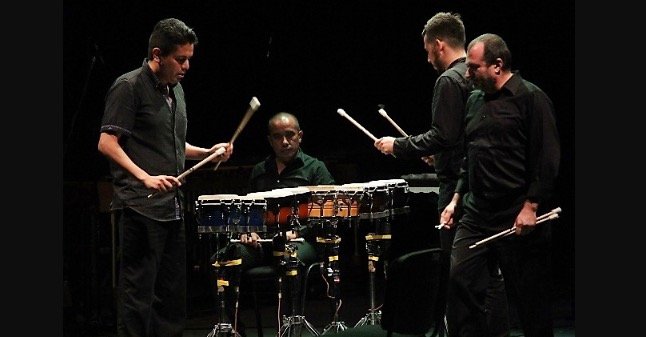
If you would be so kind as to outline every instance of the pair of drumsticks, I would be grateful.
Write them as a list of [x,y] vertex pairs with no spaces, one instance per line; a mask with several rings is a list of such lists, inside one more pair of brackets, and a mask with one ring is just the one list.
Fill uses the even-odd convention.
[[[516,228],[512,226],[512,227],[508,229],[496,234],[479,241],[468,247],[470,248],[474,248],[480,245],[493,240],[504,237],[508,236],[514,233]],[[546,213],[536,217],[536,224],[539,224],[543,222],[555,219],[559,217],[558,213],[560,213],[562,208],[558,207]]]
[[[361,125],[344,111],[343,109],[338,109],[337,112],[342,116],[346,118],[361,130],[367,135],[374,141],[377,141],[377,138],[364,127]],[[379,109],[378,112],[392,124],[399,132],[399,133],[405,137],[408,137],[408,134],[391,118],[385,110],[383,104],[378,104]],[[425,156],[421,158],[425,162],[430,165],[432,165],[429,159],[432,159],[432,156]],[[395,157],[394,153],[390,154]]]
[[[229,143],[232,144],[236,139],[248,122],[252,116],[258,109],[260,105],[259,101],[256,97],[252,97],[249,106],[244,115],[240,123],[234,133]],[[180,174],[177,179],[181,180],[205,164],[209,162],[215,158],[223,154],[227,150],[223,147],[218,149],[213,153],[208,156],[196,164],[192,167]],[[213,170],[216,171],[222,162],[220,160]],[[149,198],[157,194],[159,192],[154,192],[156,193],[149,194],[148,197]]]
[[[360,129],[374,141],[377,141],[377,138],[364,127],[346,113],[343,109],[339,108],[337,111],[339,114],[347,119]],[[408,136],[408,134],[390,117],[384,109],[384,106],[380,104],[378,112],[384,117],[404,136]]]
[[[347,119],[360,129],[374,141],[377,141],[377,138],[365,128],[350,116],[342,109],[339,108],[337,111],[339,114]],[[515,228],[513,227],[509,229],[477,242],[468,248],[473,248],[492,240],[510,235],[515,232]],[[558,214],[562,208],[558,207],[549,212],[537,217],[537,224],[550,220],[558,218]],[[403,136],[407,137],[409,135],[402,129],[397,124],[387,113],[384,109],[384,106],[380,104],[378,112],[389,121]],[[438,229],[443,229],[445,225],[443,223],[435,227]]]

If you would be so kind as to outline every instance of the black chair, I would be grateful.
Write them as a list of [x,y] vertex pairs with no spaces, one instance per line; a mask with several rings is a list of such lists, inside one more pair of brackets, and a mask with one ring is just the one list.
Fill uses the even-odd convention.
[[387,332],[387,336],[391,337],[393,333],[424,336],[431,328],[434,322],[434,312],[439,286],[441,248],[431,248],[411,252],[400,256],[389,262],[386,273],[384,301],[382,309],[381,326]]

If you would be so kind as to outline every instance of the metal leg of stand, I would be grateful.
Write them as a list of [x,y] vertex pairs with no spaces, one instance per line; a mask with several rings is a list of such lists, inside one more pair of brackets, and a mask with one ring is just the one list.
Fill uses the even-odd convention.
[[219,323],[215,325],[213,330],[207,334],[207,337],[231,337],[229,336],[241,337],[241,336],[238,332],[234,330],[230,323]]
[[[390,234],[382,234],[378,235],[370,232],[366,237],[366,249],[368,253],[369,286],[370,296],[370,308],[368,313],[355,324],[355,327],[366,325],[381,325],[381,312],[376,304],[376,284],[375,280],[376,268],[376,264],[383,250],[385,250],[385,244],[390,238]],[[388,226],[388,222],[384,223],[377,223],[377,229],[381,230],[380,225]]]
[[307,321],[304,315],[298,315],[301,310],[299,305],[301,302],[299,297],[301,289],[301,278],[299,269],[301,264],[297,257],[297,247],[292,244],[286,244],[283,263],[284,272],[290,281],[288,294],[291,302],[291,316],[283,316],[282,323],[278,335],[280,337],[300,337],[302,334],[302,328],[303,326],[315,336],[320,336],[319,332],[315,329],[311,323]]
[[320,334],[312,324],[306,320],[304,316],[300,315],[294,315],[287,317],[283,316],[283,324],[279,333],[279,337],[290,337],[294,336],[299,337],[302,335],[302,327],[304,326],[311,334],[315,336],[319,336]]
[[213,330],[207,334],[207,337],[242,337],[234,328],[231,323],[227,322],[225,315],[226,306],[224,296],[224,287],[220,285],[218,287],[218,296],[220,300],[219,321],[216,325],[215,323]]
[[381,321],[381,311],[376,308],[376,298],[375,279],[376,267],[375,265],[376,261],[369,259],[368,263],[369,275],[370,304],[370,308],[368,313],[356,323],[354,327],[357,327],[367,325],[380,325]]
[[323,331],[322,335],[324,335],[330,332],[336,333],[347,330],[348,328],[345,324],[344,322],[330,322],[332,323],[328,324]]
[[[213,264],[216,268],[217,276],[217,292],[219,303],[218,318],[218,323],[214,325],[213,330],[207,334],[207,337],[242,337],[240,335],[226,318],[226,312],[225,287],[231,286],[235,286],[236,292],[236,315],[237,317],[239,289],[237,284],[239,281],[239,271],[241,260],[236,256],[220,256],[221,250],[220,252],[219,239],[216,249],[218,254],[215,263]],[[227,274],[223,268],[233,268],[233,272],[236,277],[235,281],[236,285],[233,285],[230,272],[229,274],[229,278],[226,277]],[[224,250],[226,255],[227,249],[230,242],[230,237],[226,237],[227,243]]]
[[342,331],[347,330],[348,328],[346,324],[342,321],[337,320],[339,317],[338,312],[340,308],[341,304],[341,300],[337,300],[335,307],[335,313],[333,321],[326,326],[321,334],[322,335],[324,335],[330,332],[336,333]]
[[[331,278],[333,287],[332,291],[333,295],[331,297],[335,299],[335,309],[333,319],[323,330],[322,335],[324,335],[330,332],[340,332],[348,329],[347,325],[342,321],[339,320],[339,312],[341,307],[342,301],[340,298],[340,270],[338,264],[338,252],[341,240],[341,239],[338,235],[331,233],[326,233],[325,238],[320,238],[320,241],[326,245],[326,259],[330,265],[327,269],[326,277]],[[329,224],[335,233],[338,220],[335,219]]]

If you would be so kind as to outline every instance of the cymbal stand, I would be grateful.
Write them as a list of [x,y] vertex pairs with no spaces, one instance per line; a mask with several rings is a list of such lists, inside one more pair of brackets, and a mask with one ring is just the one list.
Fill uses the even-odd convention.
[[[216,269],[217,278],[216,282],[217,288],[217,296],[219,304],[218,317],[218,322],[214,327],[212,331],[207,334],[207,337],[242,337],[237,331],[237,318],[239,295],[239,283],[241,259],[235,253],[234,245],[230,245],[231,233],[218,233],[218,235],[225,234],[227,242],[224,248],[220,250],[220,237],[218,240],[217,248],[213,265]],[[236,299],[235,306],[234,324],[232,325],[226,318],[225,286],[234,286]]]

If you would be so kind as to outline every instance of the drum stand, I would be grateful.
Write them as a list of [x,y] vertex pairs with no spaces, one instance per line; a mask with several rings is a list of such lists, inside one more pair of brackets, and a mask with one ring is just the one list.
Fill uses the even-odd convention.
[[[283,258],[278,261],[279,268],[278,285],[278,300],[280,304],[282,297],[282,287],[283,275],[287,276],[287,285],[290,302],[290,316],[283,315],[281,324],[278,335],[280,337],[286,336],[290,337],[294,336],[301,337],[303,324],[308,331],[315,336],[319,336],[319,333],[313,326],[303,315],[298,315],[304,311],[298,304],[300,301],[301,278],[299,270],[302,263],[297,257],[297,246],[293,243],[286,243],[286,232],[280,231],[280,236],[274,237],[274,256],[282,254]],[[298,225],[298,219],[294,220]]]
[[[239,295],[239,283],[241,259],[236,256],[234,247],[230,243],[230,233],[226,233],[226,238],[227,242],[223,249],[220,249],[220,237],[216,238],[218,243],[216,247],[215,261],[212,265],[216,268],[217,278],[217,296],[219,304],[218,317],[218,322],[214,327],[212,331],[206,337],[242,337],[236,330],[237,326],[237,314]],[[234,325],[227,321],[225,313],[226,313],[225,287],[234,285],[236,298],[235,307],[235,314]],[[230,278],[231,274],[235,275],[235,282],[230,282]],[[221,267],[232,267],[227,269]]]
[[[340,295],[340,271],[338,258],[339,247],[341,240],[339,236],[335,234],[337,226],[339,220],[335,218],[331,220],[326,219],[322,224],[324,233],[323,237],[317,235],[317,243],[324,243],[324,260],[321,264],[321,269],[326,271],[324,274],[327,283],[330,284],[328,280],[332,279],[332,290],[328,292],[327,297],[335,299],[333,320],[323,330],[322,335],[331,332],[339,332],[348,329],[346,323],[339,320],[339,312],[342,302]],[[327,230],[329,228],[332,230]]]
[[[389,241],[384,241],[392,239],[390,234],[381,234],[369,233],[366,236],[366,248],[368,255],[369,287],[370,295],[370,308],[367,314],[356,323],[355,327],[367,325],[381,325],[381,310],[376,305],[376,265],[383,253],[388,248]],[[390,233],[390,223],[387,218],[380,218],[376,219],[376,224],[375,233]],[[386,266],[384,266],[384,271],[386,270]]]

